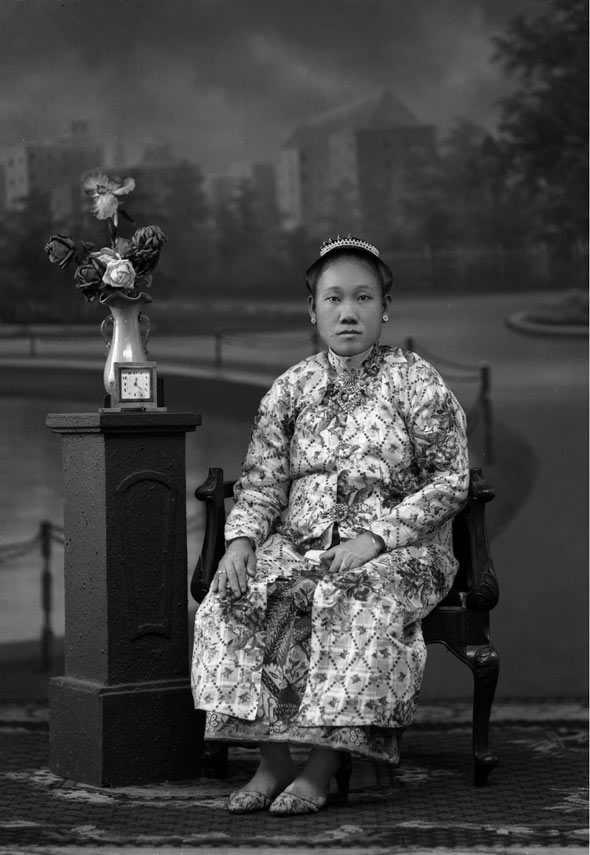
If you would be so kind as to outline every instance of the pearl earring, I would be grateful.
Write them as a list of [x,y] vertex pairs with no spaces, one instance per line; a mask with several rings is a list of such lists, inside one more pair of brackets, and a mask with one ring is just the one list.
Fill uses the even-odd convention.
[[390,319],[389,318],[387,314],[383,314],[382,318],[384,322],[386,322]]
[[311,317],[311,322],[312,324],[316,324],[316,319],[315,317]]

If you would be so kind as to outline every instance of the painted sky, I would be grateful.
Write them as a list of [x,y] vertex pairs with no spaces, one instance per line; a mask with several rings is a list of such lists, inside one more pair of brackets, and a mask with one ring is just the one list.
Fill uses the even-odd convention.
[[496,101],[507,89],[501,69],[491,61],[493,35],[503,31],[510,19],[521,13],[535,16],[550,8],[550,0],[0,0],[0,149],[23,140],[43,140],[64,134],[75,119],[87,119],[93,132],[111,147],[123,143],[131,155],[147,141],[171,141],[174,152],[200,164],[205,171],[222,170],[240,159],[275,159],[281,145],[299,123],[321,112],[389,88],[422,120],[446,129],[459,115],[493,127],[497,116]]

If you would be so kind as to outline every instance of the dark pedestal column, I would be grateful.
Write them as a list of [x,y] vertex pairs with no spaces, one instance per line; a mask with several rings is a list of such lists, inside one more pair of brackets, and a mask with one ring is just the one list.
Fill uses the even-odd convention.
[[50,681],[50,735],[52,771],[61,776],[96,786],[119,785],[185,779],[196,774],[203,724],[201,714],[194,710],[190,693],[187,606],[185,435],[200,423],[200,417],[190,413],[156,412],[49,414],[46,425],[62,436],[64,484],[65,571],[65,675]]

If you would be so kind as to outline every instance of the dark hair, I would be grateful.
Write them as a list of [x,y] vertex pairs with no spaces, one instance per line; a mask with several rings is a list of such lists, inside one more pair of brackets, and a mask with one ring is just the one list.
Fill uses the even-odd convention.
[[334,262],[340,260],[352,260],[359,261],[371,269],[381,286],[382,295],[387,294],[391,289],[393,278],[392,270],[379,258],[369,251],[352,247],[342,247],[330,251],[316,260],[306,271],[305,280],[307,288],[311,295],[315,297],[317,283],[324,272]]

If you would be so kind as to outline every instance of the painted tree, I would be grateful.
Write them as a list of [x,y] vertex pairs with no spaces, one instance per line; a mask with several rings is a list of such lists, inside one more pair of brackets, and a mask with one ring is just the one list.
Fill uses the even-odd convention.
[[167,237],[167,251],[158,270],[155,288],[160,281],[160,290],[153,294],[163,300],[165,292],[172,298],[179,296],[201,296],[207,293],[211,283],[211,269],[208,203],[203,188],[203,177],[198,166],[185,160],[170,164],[165,181],[162,177],[155,186],[149,181],[149,174],[144,176],[139,167],[136,191],[129,205],[137,222],[159,222]]
[[278,215],[268,208],[254,181],[248,178],[244,178],[235,185],[230,197],[214,206],[213,217],[214,223],[213,230],[216,249],[216,281],[222,285],[224,293],[248,299],[266,295],[281,299],[285,290],[285,261]]
[[62,271],[48,265],[44,247],[50,233],[49,197],[47,193],[35,192],[21,199],[17,209],[3,212],[0,218],[0,272],[3,284],[0,300],[0,321],[24,323],[41,322],[83,321],[91,314],[77,292],[72,279],[64,278]]
[[495,136],[484,128],[460,117],[440,143],[436,156],[423,161],[418,158],[410,167],[409,183],[412,192],[406,197],[404,230],[407,241],[427,244],[433,246],[518,244],[526,238],[528,225],[522,209],[521,192],[507,180],[505,155]]
[[551,0],[545,13],[533,19],[518,17],[511,22],[505,34],[495,39],[496,59],[514,83],[514,90],[502,100],[499,141],[505,158],[507,180],[525,196],[532,228],[538,236],[564,243],[587,236],[588,230],[588,8],[586,0]]

